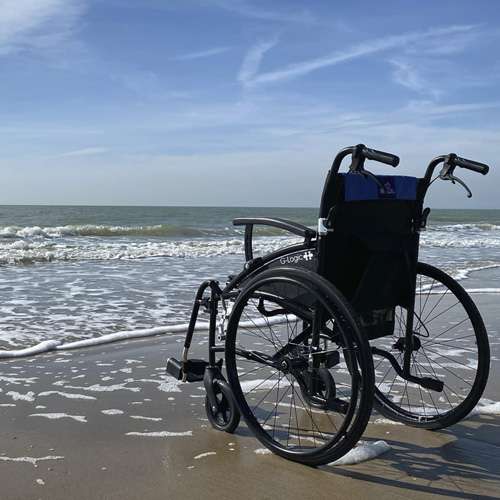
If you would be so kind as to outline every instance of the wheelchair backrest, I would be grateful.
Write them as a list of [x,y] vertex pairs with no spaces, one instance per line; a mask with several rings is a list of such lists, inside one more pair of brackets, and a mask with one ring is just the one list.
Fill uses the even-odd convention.
[[402,176],[376,176],[376,180],[364,174],[334,174],[328,181],[323,199],[329,205],[321,207],[321,213],[328,214],[328,225],[331,229],[325,237],[326,241],[320,250],[319,261],[320,270],[346,297],[359,313],[368,313],[394,307],[398,305],[406,306],[411,304],[413,297],[418,249],[418,232],[415,226],[421,212],[419,191],[421,181],[417,178]]

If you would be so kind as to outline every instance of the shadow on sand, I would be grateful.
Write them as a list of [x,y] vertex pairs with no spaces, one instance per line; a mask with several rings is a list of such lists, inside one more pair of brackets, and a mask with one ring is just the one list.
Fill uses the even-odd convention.
[[[442,437],[444,442],[437,446],[411,443],[398,440],[385,439],[393,449],[377,461],[365,463],[355,467],[343,467],[325,466],[320,469],[330,473],[372,483],[447,497],[487,499],[498,498],[500,491],[500,419],[491,417],[481,417],[462,422],[449,429],[431,433],[436,437]],[[418,436],[418,430],[413,436]]]

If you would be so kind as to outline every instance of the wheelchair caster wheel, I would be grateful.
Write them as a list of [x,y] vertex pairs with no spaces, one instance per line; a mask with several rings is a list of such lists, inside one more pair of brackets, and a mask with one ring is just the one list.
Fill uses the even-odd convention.
[[236,405],[229,385],[223,380],[215,380],[213,387],[217,402],[217,408],[213,408],[207,395],[205,399],[205,408],[207,416],[212,426],[218,430],[233,433],[237,427],[240,421],[240,413]]

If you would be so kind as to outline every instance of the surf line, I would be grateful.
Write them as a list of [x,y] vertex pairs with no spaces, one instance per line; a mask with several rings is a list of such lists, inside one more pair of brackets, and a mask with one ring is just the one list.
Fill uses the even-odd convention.
[[[0,359],[5,359],[27,357],[36,355],[51,351],[59,351],[76,349],[112,343],[126,340],[135,339],[167,334],[187,333],[188,323],[181,324],[164,326],[147,329],[125,330],[100,336],[67,343],[56,340],[49,340],[43,341],[34,346],[17,350],[0,350]],[[258,319],[250,321],[241,322],[239,326],[243,328],[261,327],[262,326],[283,324],[297,321],[295,317],[279,315],[273,318],[265,319]],[[195,331],[208,331],[209,327],[209,322],[196,322]]]

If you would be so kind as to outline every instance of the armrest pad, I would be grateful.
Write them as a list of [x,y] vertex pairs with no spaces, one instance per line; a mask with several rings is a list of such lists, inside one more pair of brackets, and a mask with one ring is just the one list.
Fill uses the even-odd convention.
[[305,238],[312,238],[316,237],[316,231],[304,225],[291,221],[279,218],[260,217],[252,218],[248,218],[237,218],[233,220],[233,225],[246,225],[244,226],[253,225],[264,225],[274,227],[285,230],[289,232]]

